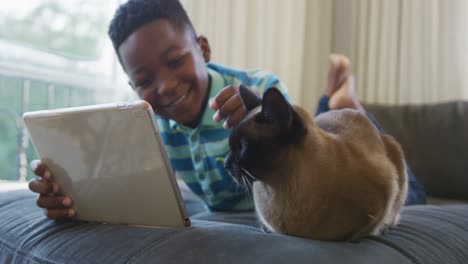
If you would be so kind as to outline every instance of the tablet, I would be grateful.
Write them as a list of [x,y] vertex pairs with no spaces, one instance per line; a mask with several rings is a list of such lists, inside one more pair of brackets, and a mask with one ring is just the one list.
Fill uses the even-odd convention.
[[59,184],[61,193],[72,197],[77,219],[104,223],[167,227],[182,227],[190,224],[174,172],[164,148],[151,106],[146,101],[136,101],[129,103],[117,103],[39,111],[24,113],[23,119],[37,153],[43,163],[47,165],[53,175],[52,180]]

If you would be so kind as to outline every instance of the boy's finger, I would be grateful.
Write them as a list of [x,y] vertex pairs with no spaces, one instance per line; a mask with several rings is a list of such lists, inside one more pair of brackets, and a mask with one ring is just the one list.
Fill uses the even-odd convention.
[[222,119],[226,118],[233,114],[238,108],[242,108],[243,110],[243,102],[239,94],[235,94],[227,100],[217,112],[215,113],[214,120],[218,122]]
[[223,125],[224,128],[226,129],[230,129],[236,126],[241,121],[245,114],[245,110],[243,107],[239,107],[235,112],[230,115]]
[[36,203],[39,207],[49,209],[64,209],[70,207],[73,203],[70,197],[64,196],[52,196],[41,194],[37,200]]
[[210,103],[209,104],[212,109],[217,110],[224,105],[224,104],[232,95],[236,93],[237,89],[235,86],[231,85],[224,87],[215,97],[210,99]]
[[43,178],[47,180],[49,180],[51,176],[50,172],[46,165],[44,164],[39,160],[34,160],[30,162],[30,167],[33,172],[38,176]]
[[71,208],[67,208],[65,209],[48,209],[46,212],[46,216],[50,218],[58,220],[68,218],[74,217],[76,214],[76,212]]
[[58,184],[45,181],[39,179],[35,179],[29,182],[29,189],[34,192],[42,194],[47,194],[56,193],[59,191],[59,187]]

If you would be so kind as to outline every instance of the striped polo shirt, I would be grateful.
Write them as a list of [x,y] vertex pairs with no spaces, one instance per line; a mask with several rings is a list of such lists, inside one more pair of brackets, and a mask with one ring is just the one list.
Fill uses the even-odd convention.
[[[169,158],[176,173],[187,185],[190,189],[202,199],[211,211],[222,211],[231,210],[236,211],[253,210],[253,196],[235,183],[224,167],[224,159],[229,150],[228,140],[230,131],[223,128],[223,121],[215,122],[212,117],[216,112],[207,105],[202,116],[200,124],[195,128],[187,127],[172,120],[157,116],[157,121]],[[241,71],[216,64],[208,63],[207,68],[211,79],[210,86],[209,98],[214,98],[225,86],[243,84],[262,94],[268,87],[276,87],[290,100],[287,94],[287,89],[283,82],[275,75],[266,71],[256,70]]]

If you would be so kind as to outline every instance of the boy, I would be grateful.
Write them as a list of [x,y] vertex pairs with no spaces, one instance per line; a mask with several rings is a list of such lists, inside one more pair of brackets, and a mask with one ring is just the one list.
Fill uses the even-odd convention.
[[[117,10],[109,28],[109,34],[120,62],[129,79],[130,84],[140,98],[150,103],[155,111],[163,140],[176,173],[186,182],[190,189],[202,199],[210,210],[216,211],[221,210],[240,211],[253,209],[253,201],[247,193],[236,186],[224,168],[222,160],[229,150],[228,139],[230,131],[245,115],[245,109],[239,95],[239,85],[244,84],[260,95],[269,87],[277,87],[288,99],[286,86],[274,75],[263,71],[241,71],[209,63],[210,51],[206,37],[197,37],[193,27],[183,8],[177,0],[130,0]],[[76,214],[71,208],[72,198],[58,195],[59,186],[50,182],[51,175],[46,166],[35,160],[32,164],[32,170],[42,178],[31,181],[29,186],[31,190],[40,194],[37,205],[47,209],[47,216],[56,219],[72,217]],[[346,107],[359,108],[360,104],[353,93],[346,92],[350,79],[347,64],[340,62],[331,66],[330,78],[337,81],[331,82],[329,90],[330,104],[331,108]]]

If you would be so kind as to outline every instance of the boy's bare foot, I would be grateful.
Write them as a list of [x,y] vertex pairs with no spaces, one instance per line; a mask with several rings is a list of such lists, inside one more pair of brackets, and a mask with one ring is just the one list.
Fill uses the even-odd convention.
[[355,80],[353,75],[349,75],[346,79],[344,83],[329,97],[329,109],[340,109],[349,108],[357,110],[364,114],[366,113],[365,109],[364,109],[359,100],[356,94],[355,84]]
[[346,56],[339,54],[331,54],[329,60],[330,60],[329,81],[326,93],[327,96],[329,96],[329,108],[333,110],[347,108],[349,108],[357,110],[364,114],[366,113],[357,96],[356,93],[354,76],[350,74],[350,65],[349,60]]
[[333,93],[334,94],[345,81],[345,80],[350,74],[350,63],[349,59],[345,56],[341,54],[330,54],[329,59],[329,63],[328,84],[326,95],[330,97]]

